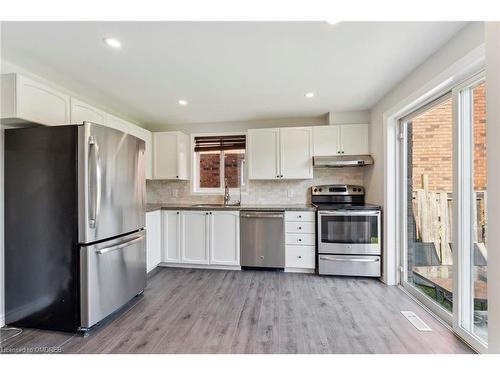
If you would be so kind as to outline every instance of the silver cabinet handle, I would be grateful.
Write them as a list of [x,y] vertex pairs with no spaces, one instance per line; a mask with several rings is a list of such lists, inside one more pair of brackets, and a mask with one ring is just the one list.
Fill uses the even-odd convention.
[[92,178],[92,181],[89,181],[89,223],[90,228],[95,228],[97,219],[99,215],[100,210],[101,196],[101,170],[99,160],[99,149],[98,145],[94,136],[89,136],[89,180]]
[[128,247],[144,239],[144,235],[140,235],[133,238],[124,242],[108,247],[101,248],[96,250],[96,253],[100,255],[104,254],[121,249],[127,247]]
[[345,262],[365,262],[370,263],[374,262],[378,262],[381,260],[378,258],[343,258],[337,257],[323,256],[319,256],[320,260],[338,261]]

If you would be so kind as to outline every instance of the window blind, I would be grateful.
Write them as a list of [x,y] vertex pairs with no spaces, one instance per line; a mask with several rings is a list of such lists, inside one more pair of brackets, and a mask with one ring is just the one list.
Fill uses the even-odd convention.
[[209,151],[237,150],[246,149],[246,135],[235,135],[233,136],[205,136],[195,137],[195,145],[194,152]]

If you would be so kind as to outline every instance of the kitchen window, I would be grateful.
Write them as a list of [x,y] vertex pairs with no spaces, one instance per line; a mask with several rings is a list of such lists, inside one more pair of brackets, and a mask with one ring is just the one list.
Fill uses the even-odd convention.
[[224,194],[224,190],[226,185],[231,189],[245,189],[245,171],[246,139],[245,135],[238,134],[236,135],[211,135],[195,136],[193,139],[193,189],[195,193],[216,194]]

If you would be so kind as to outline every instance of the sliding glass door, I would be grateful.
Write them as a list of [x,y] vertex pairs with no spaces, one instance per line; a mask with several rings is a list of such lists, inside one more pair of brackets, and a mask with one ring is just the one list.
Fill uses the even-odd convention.
[[401,285],[453,328],[456,333],[480,352],[486,349],[488,320],[487,305],[487,197],[485,85],[483,76],[476,76],[402,118],[399,125],[400,151],[399,155],[401,196],[400,203]]
[[452,319],[453,301],[453,223],[453,105],[451,93],[448,93],[401,119],[400,124],[402,147],[402,168],[405,192],[403,205],[405,222],[402,230],[404,234],[404,258],[402,283],[405,287],[443,319],[451,324]]

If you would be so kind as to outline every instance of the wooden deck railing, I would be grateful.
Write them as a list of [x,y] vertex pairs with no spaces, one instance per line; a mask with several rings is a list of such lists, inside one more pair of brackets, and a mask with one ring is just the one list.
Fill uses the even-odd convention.
[[[453,200],[451,192],[441,191],[429,191],[427,180],[425,174],[422,178],[422,184],[423,188],[414,190],[412,197],[413,210],[416,226],[416,236],[418,241],[433,243],[439,257],[442,265],[452,265],[452,250],[450,246],[453,239],[452,210]],[[474,212],[473,210],[474,242],[479,244],[481,248],[485,249],[484,245],[487,239],[486,216],[486,204],[487,196],[486,191],[478,191],[474,193]]]

